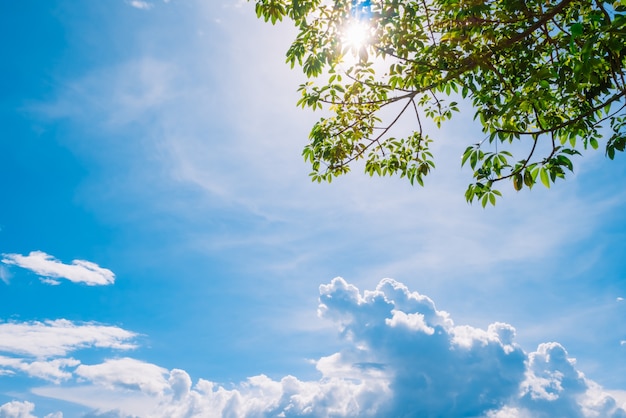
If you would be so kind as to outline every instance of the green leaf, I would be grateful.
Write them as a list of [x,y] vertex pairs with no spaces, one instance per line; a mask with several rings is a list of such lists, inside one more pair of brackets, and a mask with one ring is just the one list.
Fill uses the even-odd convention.
[[489,194],[485,194],[482,196],[481,203],[481,204],[484,209],[489,201],[490,196]]
[[574,39],[581,36],[583,32],[583,25],[580,23],[574,23],[574,24],[570,26],[570,31]]
[[541,182],[543,183],[545,187],[550,188],[550,181],[548,172],[546,168],[545,167],[541,167],[539,171],[539,174]]
[[611,145],[607,145],[606,151],[606,155],[612,160],[614,159],[615,155],[615,147]]
[[513,176],[513,181],[514,189],[517,191],[521,190],[523,188],[523,184],[524,184],[522,175],[519,173]]
[[461,162],[461,166],[464,166],[469,157],[471,156],[474,148],[473,146],[468,146],[470,147],[467,147],[463,154]]
[[570,159],[569,159],[563,155],[559,155],[556,157],[557,159],[558,164],[565,166],[571,171],[573,171],[573,165]]
[[470,184],[466,190],[465,194],[465,198],[468,203],[474,202],[473,201],[475,194],[473,185]]

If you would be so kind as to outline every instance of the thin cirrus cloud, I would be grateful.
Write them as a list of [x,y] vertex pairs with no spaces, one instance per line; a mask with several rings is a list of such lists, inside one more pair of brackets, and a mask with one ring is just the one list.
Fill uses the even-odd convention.
[[30,270],[42,277],[42,282],[55,285],[60,283],[57,279],[65,279],[75,283],[83,283],[92,286],[113,284],[115,280],[115,274],[110,270],[99,266],[95,263],[83,260],[73,260],[71,264],[65,264],[45,252],[39,251],[32,251],[26,256],[18,254],[3,254],[2,264],[13,265]]
[[176,369],[168,370],[156,365],[127,357],[107,360],[99,364],[78,366],[73,371],[73,380],[68,387],[57,384],[31,389],[34,394],[80,404],[92,409],[91,416],[197,417],[202,416],[263,417],[297,417],[468,416],[491,418],[570,417],[625,417],[624,403],[580,372],[563,346],[555,342],[543,343],[533,352],[527,353],[515,342],[516,332],[512,325],[496,322],[484,329],[455,324],[449,314],[437,308],[432,300],[391,279],[383,279],[374,290],[361,291],[340,277],[320,287],[319,316],[335,323],[344,341],[344,349],[315,361],[320,380],[303,381],[291,375],[275,380],[264,375],[255,376],[237,384],[226,386],[200,378],[194,385],[187,371]]

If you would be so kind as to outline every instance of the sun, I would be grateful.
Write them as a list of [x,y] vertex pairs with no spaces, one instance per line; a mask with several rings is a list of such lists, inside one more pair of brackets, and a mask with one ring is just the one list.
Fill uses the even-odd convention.
[[360,20],[355,20],[349,23],[348,23],[343,32],[342,39],[343,45],[354,52],[358,52],[361,48],[366,46],[369,44],[371,35],[371,28],[369,24]]

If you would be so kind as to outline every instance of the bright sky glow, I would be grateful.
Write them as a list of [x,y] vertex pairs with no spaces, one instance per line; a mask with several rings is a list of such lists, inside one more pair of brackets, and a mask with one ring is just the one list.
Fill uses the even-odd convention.
[[[300,152],[318,115],[296,109],[297,87],[304,77],[283,63],[294,30],[287,24],[271,26],[256,19],[252,1],[109,0],[105,2],[20,0],[0,2],[0,27],[4,32],[0,86],[2,204],[0,208],[0,418],[148,417],[374,417],[418,416],[502,418],[551,417],[622,417],[626,406],[626,228],[625,155],[609,163],[599,151],[578,160],[575,175],[548,190],[508,191],[496,208],[466,205],[463,194],[470,173],[458,166],[464,147],[483,138],[469,110],[438,131],[434,150],[437,167],[424,188],[410,187],[405,179],[376,179],[355,172],[328,185],[311,183]],[[361,25],[345,36],[355,47],[367,39]]]

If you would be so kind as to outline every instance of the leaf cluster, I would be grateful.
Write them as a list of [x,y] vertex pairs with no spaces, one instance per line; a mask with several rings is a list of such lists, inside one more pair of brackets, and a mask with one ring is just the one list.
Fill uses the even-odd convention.
[[[433,142],[424,127],[446,123],[459,109],[454,99],[469,102],[485,136],[465,149],[460,163],[471,168],[474,177],[465,194],[468,203],[478,199],[482,205],[493,204],[501,194],[494,185],[508,179],[515,190],[532,187],[539,182],[548,187],[574,169],[572,158],[588,148],[597,149],[602,142],[609,159],[626,148],[626,0],[611,2],[597,0],[367,0],[370,42],[355,50],[342,42],[343,33],[356,17],[355,8],[362,7],[364,0],[256,0],[256,15],[273,23],[288,18],[298,27],[298,33],[287,53],[287,61],[292,67],[299,64],[310,81],[300,86],[299,106],[326,110],[328,114],[313,126],[303,157],[312,164],[312,180],[327,181],[349,171],[354,162],[362,159],[367,174],[388,175],[398,174],[421,185],[435,164],[428,146]],[[412,128],[400,134],[400,120],[407,118]]]

